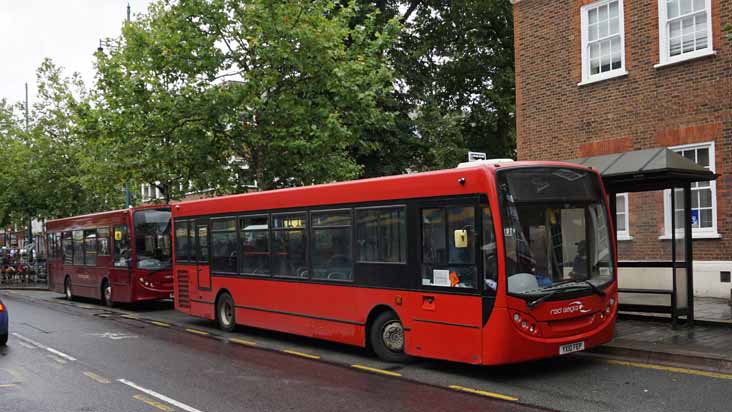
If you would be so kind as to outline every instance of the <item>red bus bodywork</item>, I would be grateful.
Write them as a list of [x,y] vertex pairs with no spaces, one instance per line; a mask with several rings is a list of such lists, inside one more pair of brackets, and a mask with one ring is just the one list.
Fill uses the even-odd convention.
[[[348,283],[211,273],[208,265],[180,263],[174,260],[175,308],[188,314],[215,320],[215,303],[222,292],[229,292],[235,302],[235,323],[360,346],[368,345],[368,328],[378,312],[387,309],[396,313],[404,326],[404,352],[409,355],[476,364],[493,365],[519,362],[559,355],[559,346],[582,341],[586,350],[612,340],[617,309],[617,258],[612,241],[613,279],[605,289],[605,296],[590,293],[578,298],[547,301],[530,310],[526,300],[509,296],[506,287],[505,259],[498,259],[498,290],[490,303],[482,293],[453,293],[421,286],[414,262],[405,264],[401,276],[416,278],[411,287],[382,287],[359,284],[357,268],[354,283]],[[585,167],[556,162],[515,162],[498,165],[483,165],[472,167],[229,196],[178,203],[173,208],[173,225],[182,220],[221,216],[239,216],[260,211],[301,210],[321,207],[332,208],[382,202],[400,204],[417,199],[434,199],[473,196],[487,199],[497,233],[496,239],[498,256],[504,256],[504,244],[495,175],[498,168],[543,167],[565,167],[598,173]],[[516,313],[537,327],[538,333],[530,334],[513,320]],[[419,243],[419,232],[412,223],[408,223],[408,244]],[[606,193],[602,187],[603,204],[609,216]],[[418,259],[410,245],[408,260]]]
[[[65,281],[69,280],[73,296],[102,299],[103,287],[106,281],[111,287],[111,301],[117,303],[131,303],[172,298],[173,288],[172,269],[150,270],[137,268],[137,251],[135,245],[135,236],[133,220],[136,211],[170,209],[170,206],[151,205],[71,217],[48,221],[46,225],[49,284],[50,289],[59,293],[64,293]],[[61,236],[65,233],[70,234],[76,231],[89,231],[108,228],[108,254],[100,254],[101,241],[97,239],[98,246],[95,265],[69,263],[74,259],[65,259]],[[128,227],[130,265],[115,265],[115,240],[114,228],[124,226]]]

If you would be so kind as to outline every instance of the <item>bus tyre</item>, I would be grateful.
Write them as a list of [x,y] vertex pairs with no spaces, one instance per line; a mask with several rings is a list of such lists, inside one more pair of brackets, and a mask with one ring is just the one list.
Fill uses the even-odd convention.
[[109,307],[113,307],[112,294],[112,289],[107,279],[104,279],[102,283],[101,292],[102,298],[102,302],[105,306]]
[[64,293],[67,300],[73,300],[73,294],[72,294],[70,278],[67,276],[64,281]]
[[380,314],[374,321],[370,329],[369,337],[372,349],[380,359],[389,362],[401,363],[406,362],[410,357],[404,353],[404,329],[401,322],[394,312],[388,311]]
[[7,343],[8,339],[8,335],[7,333],[5,334],[0,335],[0,346],[5,346]]
[[223,293],[217,301],[216,308],[216,318],[219,328],[225,331],[230,332],[234,330],[236,325],[235,316],[235,308],[233,300],[229,293]]

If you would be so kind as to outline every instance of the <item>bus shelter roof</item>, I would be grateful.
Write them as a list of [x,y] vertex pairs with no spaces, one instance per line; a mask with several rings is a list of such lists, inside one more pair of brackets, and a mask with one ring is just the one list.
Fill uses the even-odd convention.
[[601,173],[607,192],[612,193],[651,191],[660,190],[683,186],[691,182],[715,180],[719,176],[694,162],[667,148],[652,148],[621,153],[581,158],[568,161],[597,169]]

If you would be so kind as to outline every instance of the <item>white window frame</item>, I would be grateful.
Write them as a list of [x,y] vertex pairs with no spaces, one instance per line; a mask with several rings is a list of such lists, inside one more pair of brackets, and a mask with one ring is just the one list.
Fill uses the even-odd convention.
[[588,44],[589,44],[588,35],[588,16],[589,10],[606,5],[616,0],[603,0],[594,2],[582,6],[580,10],[581,18],[581,23],[580,27],[581,33],[581,55],[582,81],[577,85],[579,86],[626,75],[628,74],[625,63],[625,42],[624,19],[624,0],[618,0],[619,26],[621,57],[621,66],[620,68],[593,75],[590,74],[590,66]]
[[712,13],[711,0],[705,0],[705,9],[707,12],[707,25],[708,47],[704,49],[696,50],[692,52],[685,53],[675,56],[670,56],[669,31],[669,26],[667,23],[667,0],[658,0],[659,34],[659,49],[660,63],[654,66],[656,68],[681,62],[706,56],[715,54],[713,40]]
[[[625,226],[625,230],[618,230],[616,226],[616,236],[618,241],[633,240],[632,236],[630,235],[629,224],[629,193],[616,193],[616,199],[622,196],[624,204],[624,216],[623,221]],[[617,209],[616,212],[617,215]]]
[[[711,180],[710,183],[712,209],[712,227],[706,228],[692,228],[692,239],[713,239],[722,238],[718,232],[717,219],[717,201],[716,180]],[[668,147],[672,151],[683,150],[709,148],[709,171],[715,172],[715,141],[704,142]],[[667,240],[671,239],[671,215],[672,211],[671,196],[671,190],[664,190],[664,235],[658,239]]]

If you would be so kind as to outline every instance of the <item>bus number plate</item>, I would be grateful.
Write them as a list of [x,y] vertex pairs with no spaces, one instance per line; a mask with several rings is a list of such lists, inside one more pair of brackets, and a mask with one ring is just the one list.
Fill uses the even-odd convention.
[[577,342],[564,345],[560,346],[559,351],[559,355],[562,355],[570,353],[575,352],[581,351],[585,349],[585,345],[584,341],[579,341],[581,342]]

